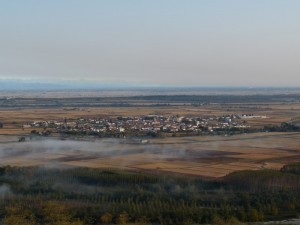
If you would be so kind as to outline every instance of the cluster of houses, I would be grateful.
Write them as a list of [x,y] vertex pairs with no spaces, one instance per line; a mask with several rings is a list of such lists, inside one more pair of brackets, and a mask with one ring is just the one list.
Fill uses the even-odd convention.
[[133,133],[137,134],[162,133],[175,133],[179,132],[202,133],[206,132],[206,133],[223,130],[236,129],[242,129],[249,128],[245,119],[250,118],[256,118],[258,117],[250,114],[245,115],[231,114],[233,115],[211,116],[200,117],[194,116],[175,116],[153,115],[140,116],[126,117],[122,116],[114,118],[81,118],[73,120],[65,119],[62,121],[36,121],[25,125],[34,128],[51,128],[59,133],[64,133],[68,132],[77,133],[111,133],[128,134]]

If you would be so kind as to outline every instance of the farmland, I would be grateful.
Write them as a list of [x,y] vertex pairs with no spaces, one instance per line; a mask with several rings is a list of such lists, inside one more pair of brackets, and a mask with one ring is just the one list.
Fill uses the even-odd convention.
[[49,166],[54,165],[99,168],[112,168],[147,172],[150,173],[174,173],[205,177],[221,177],[235,171],[247,170],[273,169],[278,170],[284,165],[290,163],[300,161],[300,148],[299,143],[300,133],[275,133],[259,133],[229,136],[211,136],[166,138],[150,139],[148,143],[141,143],[139,139],[122,140],[116,139],[84,140],[63,140],[43,138],[38,140],[34,140],[23,143],[14,143],[12,148],[12,143],[6,143],[9,139],[13,142],[15,137],[11,136],[7,139],[2,138],[1,151],[1,164],[6,165],[21,166],[42,165]]
[[[242,96],[246,102],[236,102],[239,98],[229,102],[214,104],[209,103],[194,105],[190,104],[180,105],[184,99],[188,100],[187,96],[174,98],[168,97],[166,104],[173,102],[175,105],[162,106],[149,104],[156,96],[140,98],[127,96],[126,101],[139,99],[139,106],[124,106],[120,107],[114,106],[88,106],[70,107],[70,103],[76,99],[59,99],[60,102],[65,102],[65,106],[57,106],[47,105],[47,100],[42,104],[46,106],[23,107],[27,100],[21,98],[14,107],[5,107],[0,109],[0,121],[5,126],[0,130],[1,152],[5,151],[6,157],[1,160],[1,165],[47,165],[55,162],[65,166],[76,166],[96,168],[114,168],[155,173],[174,173],[205,177],[221,177],[234,171],[249,169],[253,170],[266,169],[280,169],[284,164],[299,161],[299,141],[300,134],[296,132],[274,132],[252,133],[233,135],[205,135],[186,137],[142,138],[147,140],[147,143],[142,143],[140,138],[119,139],[92,137],[62,137],[57,133],[53,132],[51,136],[45,138],[33,137],[33,140],[29,141],[30,134],[33,129],[44,131],[44,128],[23,127],[23,125],[33,121],[63,121],[67,118],[70,122],[80,118],[114,118],[125,116],[160,115],[165,116],[195,116],[199,117],[235,114],[252,114],[261,116],[246,119],[246,125],[258,129],[268,125],[279,125],[284,122],[299,123],[300,109],[300,103],[296,101],[296,97],[293,95],[283,101],[282,97],[277,97],[265,96],[255,97],[259,102],[252,102],[254,97]],[[52,145],[59,146],[56,152],[35,151],[33,155],[28,149],[32,146],[38,146],[42,149]],[[13,144],[16,149],[20,149],[10,158],[9,153],[9,144]],[[68,140],[75,142],[71,145],[78,145],[77,149],[68,149]],[[19,136],[25,136],[29,142],[17,143]],[[43,102],[42,98],[32,98],[30,102]],[[111,154],[102,154],[111,148],[115,151]],[[221,96],[211,96],[216,100],[221,101]],[[109,103],[110,96],[101,100]],[[90,101],[92,100],[83,98],[79,102]],[[92,153],[83,149],[91,148]],[[92,141],[92,148],[88,143]]]
[[[223,95],[164,95],[134,96],[127,91],[118,96],[111,93],[106,96],[99,97],[99,93],[93,92],[84,97],[75,97],[71,93],[66,93],[67,98],[57,98],[50,93],[45,96],[38,98],[32,94],[22,98],[17,96],[6,97],[1,100],[0,121],[4,126],[0,130],[1,153],[6,156],[0,160],[2,165],[48,165],[54,162],[66,166],[75,166],[97,168],[114,168],[155,173],[174,173],[205,177],[222,177],[232,172],[241,170],[280,169],[284,164],[299,161],[299,142],[300,132],[273,132],[247,133],[235,135],[215,135],[215,134],[195,136],[150,138],[144,137],[146,143],[142,143],[142,139],[132,137],[125,139],[71,136],[64,137],[50,129],[52,133],[48,138],[34,137],[29,141],[32,130],[43,131],[46,127],[37,127],[23,126],[33,121],[75,121],[79,118],[89,119],[96,118],[111,118],[136,116],[140,117],[146,115],[160,115],[166,117],[177,116],[204,117],[216,117],[233,114],[252,114],[260,116],[242,119],[246,125],[254,129],[258,130],[268,126],[277,126],[283,123],[299,124],[300,112],[299,94],[295,92],[285,95],[276,92],[272,95],[260,92],[260,95],[240,95],[234,92],[230,92]],[[57,151],[51,151],[51,144],[63,147]],[[11,157],[9,150],[11,144],[20,151],[15,150]],[[21,136],[26,137],[27,143],[17,143]],[[68,149],[69,142],[80,147]],[[30,146],[41,149],[32,152]],[[112,149],[112,154],[106,153]]]
[[[127,93],[125,97],[112,95],[100,98],[96,93],[82,93],[83,97],[73,93],[66,93],[66,98],[60,98],[54,93],[40,93],[40,98],[29,92],[21,96],[4,97],[0,102],[0,192],[0,224],[48,224],[84,224],[94,225],[103,224],[240,224],[240,222],[279,220],[299,217],[299,190],[300,134],[298,130],[300,119],[300,106],[298,93],[266,95],[212,95],[208,96],[180,95],[163,96],[159,95],[137,96]],[[162,135],[150,136],[130,135],[125,131],[137,125],[140,130],[151,129],[154,124],[161,133],[166,125],[178,127],[178,132],[170,130]],[[126,129],[122,136],[106,134],[122,127]],[[220,132],[215,128],[221,124],[225,126],[224,131]],[[192,127],[196,127],[197,132],[187,132]],[[48,212],[55,213],[57,217],[50,217]],[[238,132],[230,132],[233,127]],[[239,126],[248,128],[238,130]],[[94,132],[100,128],[102,133]]]

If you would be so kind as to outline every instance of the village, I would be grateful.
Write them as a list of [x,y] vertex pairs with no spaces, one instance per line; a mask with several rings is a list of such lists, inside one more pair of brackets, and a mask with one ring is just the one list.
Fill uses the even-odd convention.
[[[74,134],[96,135],[108,137],[111,136],[115,137],[138,136],[159,136],[169,134],[173,135],[180,134],[213,134],[245,131],[250,128],[246,120],[250,118],[265,118],[265,116],[256,116],[252,114],[245,114],[243,115],[235,114],[229,115],[196,117],[198,116],[175,116],[153,115],[126,117],[121,116],[114,118],[87,118],[69,119],[65,118],[61,121],[34,121],[23,125],[23,128],[33,128],[32,133],[41,135],[45,134],[49,134],[49,129],[53,132],[64,134]],[[37,130],[39,128],[44,128],[43,132]]]

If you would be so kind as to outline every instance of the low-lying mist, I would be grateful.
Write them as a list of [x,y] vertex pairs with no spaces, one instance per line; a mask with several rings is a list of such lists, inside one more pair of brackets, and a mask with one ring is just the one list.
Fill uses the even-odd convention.
[[[44,139],[40,140],[35,140],[23,142],[10,143],[0,144],[0,165],[5,165],[9,162],[14,162],[14,158],[16,165],[19,160],[21,167],[23,160],[33,160],[38,165],[41,158],[49,164],[59,161],[72,161],[94,159],[99,158],[103,159],[111,157],[117,157],[123,161],[129,160],[131,161],[135,159],[125,156],[135,155],[135,156],[139,155],[144,158],[147,158],[149,154],[156,157],[157,159],[161,158],[167,158],[186,157],[191,153],[187,148],[182,145],[154,144],[149,143],[147,144],[143,144],[138,140],[107,139],[103,139],[94,141],[61,140],[57,139]],[[204,151],[200,154],[206,154]]]

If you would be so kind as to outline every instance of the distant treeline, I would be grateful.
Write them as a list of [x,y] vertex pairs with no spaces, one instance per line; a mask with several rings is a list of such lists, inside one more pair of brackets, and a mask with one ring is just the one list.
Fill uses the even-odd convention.
[[283,167],[281,171],[264,170],[235,172],[221,179],[210,180],[177,175],[149,174],[108,169],[75,168],[61,169],[51,169],[36,167],[14,167],[6,166],[0,168],[0,217],[4,225],[29,224],[56,224],[90,225],[103,224],[162,224],[167,225],[180,224],[240,224],[240,221],[252,221],[275,220],[298,217],[300,212],[300,164],[293,164]]
[[[215,128],[213,133],[207,130],[207,129],[200,132],[190,131],[181,131],[173,132],[169,131],[169,132],[159,131],[155,132],[151,131],[126,130],[125,132],[119,133],[121,132],[111,131],[96,132],[90,131],[83,131],[63,130],[58,132],[63,136],[71,137],[82,136],[90,136],[104,138],[113,138],[136,137],[150,138],[163,137],[182,137],[195,136],[218,135],[234,135],[239,134],[250,133],[270,131],[266,126],[266,130],[262,129],[252,128],[239,128],[233,127],[231,128]],[[36,130],[32,130],[30,134],[34,135],[36,134]],[[51,133],[47,132],[42,136],[47,136]]]
[[237,103],[251,103],[274,102],[300,102],[300,95],[296,94],[285,95],[281,94],[279,95],[157,95],[143,96],[121,97],[92,97],[70,98],[6,98],[0,99],[0,107],[74,107],[123,107],[144,106],[167,106],[179,104],[190,104],[195,106],[199,105],[216,103],[220,104]]
[[264,126],[263,132],[264,131],[275,132],[299,132],[300,130],[300,126],[294,125],[296,124],[284,122],[279,125],[268,125]]
[[163,95],[141,96],[137,96],[128,98],[128,100],[134,99],[137,100],[155,101],[170,102],[178,102],[195,103],[199,102],[208,103],[237,103],[250,102],[248,103],[255,102],[276,102],[295,101],[299,101],[300,99],[300,95],[295,94],[292,94],[288,95]]
[[[207,127],[203,127],[201,132],[185,131],[170,132],[156,131],[158,132],[147,131],[129,130],[129,129],[122,133],[114,131],[106,131],[100,132],[88,131],[84,131],[62,130],[58,132],[63,136],[91,136],[103,138],[109,138],[113,137],[113,138],[136,137],[153,138],[158,137],[181,137],[194,136],[217,135],[234,135],[247,133],[268,132],[300,132],[300,126],[290,123],[285,122],[278,125],[267,125],[262,128],[247,127],[245,128],[232,127],[228,128],[214,128],[213,132],[208,131]],[[41,135],[47,136],[52,134],[46,131]],[[36,134],[36,130],[32,130],[30,134]]]

